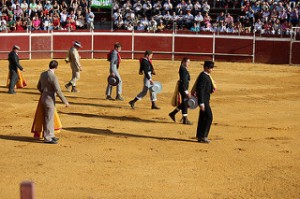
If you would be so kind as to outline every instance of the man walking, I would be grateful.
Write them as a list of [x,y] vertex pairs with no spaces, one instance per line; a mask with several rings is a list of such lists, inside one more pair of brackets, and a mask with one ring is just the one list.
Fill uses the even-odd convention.
[[80,78],[80,71],[82,71],[82,67],[80,63],[80,58],[81,58],[78,52],[79,48],[82,48],[81,44],[79,41],[75,41],[74,44],[74,46],[69,49],[67,56],[65,60],[67,63],[70,62],[71,70],[72,68],[72,78],[65,86],[68,91],[71,86],[72,86],[72,88],[71,92],[79,92],[76,88],[76,84],[77,82]]
[[150,93],[150,99],[152,103],[151,109],[159,109],[161,108],[157,107],[155,102],[157,101],[156,93],[151,91],[150,87],[153,85],[152,75],[155,75],[155,72],[152,63],[152,58],[153,54],[151,50],[146,50],[144,56],[145,57],[140,60],[140,68],[139,73],[142,74],[144,73],[144,84],[143,89],[134,99],[129,102],[129,103],[133,110],[134,108],[134,106],[137,101],[142,99],[147,93],[148,89]]
[[8,56],[9,66],[9,77],[10,81],[9,85],[9,89],[8,93],[10,94],[14,94],[16,93],[14,89],[17,82],[19,78],[18,73],[18,69],[21,69],[19,70],[24,71],[22,66],[19,63],[18,51],[20,50],[20,47],[16,45],[14,45],[11,52],[10,52]]
[[213,70],[214,66],[214,62],[210,61],[205,61],[204,64],[204,71],[200,73],[196,83],[196,94],[198,99],[198,103],[200,107],[199,117],[197,131],[197,136],[198,142],[205,143],[209,143],[210,141],[208,138],[208,136],[213,119],[213,116],[210,105],[210,96],[215,90],[214,84],[211,77],[210,78],[211,73]]
[[55,70],[56,70],[58,66],[58,62],[56,60],[52,60],[49,64],[49,70],[42,73],[41,73],[39,81],[37,87],[41,94],[41,99],[40,99],[42,103],[44,114],[44,123],[43,127],[44,135],[44,142],[47,143],[53,144],[57,144],[58,139],[54,135],[54,123],[55,101],[55,94],[59,95],[58,96],[64,104],[65,104],[68,108],[69,104],[67,100],[64,96],[61,90],[56,76],[55,75]]
[[[119,66],[121,61],[121,57],[119,52],[121,51],[121,44],[119,43],[115,43],[114,48],[109,54],[108,61],[110,61],[110,75],[115,76],[119,79],[119,82],[117,86],[117,91],[116,100],[124,101],[122,100],[124,100],[122,96],[122,80],[120,75],[118,71]],[[115,100],[111,97],[112,91],[112,85],[108,84],[107,86],[106,93],[106,99],[109,100]]]

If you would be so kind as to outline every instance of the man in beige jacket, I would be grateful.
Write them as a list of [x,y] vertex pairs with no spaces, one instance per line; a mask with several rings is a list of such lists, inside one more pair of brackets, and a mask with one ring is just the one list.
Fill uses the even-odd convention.
[[65,85],[66,89],[69,89],[72,85],[72,89],[71,92],[78,92],[78,90],[76,88],[76,83],[80,78],[80,71],[82,71],[82,68],[80,62],[80,58],[81,58],[78,52],[78,48],[82,48],[81,44],[79,41],[75,41],[74,44],[74,46],[70,48],[70,49],[65,60],[67,63],[70,62],[70,64],[72,71],[72,79]]
[[58,62],[56,60],[52,60],[49,64],[49,70],[41,73],[39,81],[37,87],[41,94],[41,100],[43,108],[44,114],[44,142],[47,143],[53,144],[57,144],[58,139],[54,135],[54,121],[55,101],[55,95],[57,94],[58,96],[64,104],[65,104],[68,108],[69,104],[67,100],[64,96],[60,88],[57,78],[54,73],[58,66]]

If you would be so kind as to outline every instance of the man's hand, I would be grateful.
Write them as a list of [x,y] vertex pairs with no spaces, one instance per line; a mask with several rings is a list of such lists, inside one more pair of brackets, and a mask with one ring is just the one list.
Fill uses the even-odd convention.
[[205,105],[203,104],[200,105],[200,110],[203,111],[205,111]]
[[110,75],[115,77],[115,73],[112,72]]
[[189,99],[191,98],[191,94],[189,92],[187,95]]
[[80,67],[80,71],[83,71],[83,69],[84,68]]
[[70,107],[70,105],[71,104],[67,103],[66,102],[65,107]]
[[153,80],[149,80],[151,85],[155,84],[154,83]]

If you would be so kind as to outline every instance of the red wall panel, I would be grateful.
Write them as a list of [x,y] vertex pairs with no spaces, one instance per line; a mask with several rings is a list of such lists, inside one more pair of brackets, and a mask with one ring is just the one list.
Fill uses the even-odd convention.
[[[44,36],[36,37],[36,36],[31,38],[31,51],[32,49],[31,58],[34,59],[50,59],[51,57],[51,36]],[[47,52],[41,52],[43,51],[49,51]],[[41,51],[39,52],[34,52],[36,51]]]
[[213,51],[213,39],[211,38],[199,38],[181,37],[176,37],[175,40],[175,46],[174,51],[177,52],[185,52],[212,53]]
[[293,54],[292,59],[292,64],[300,64],[300,43],[293,43],[292,50],[292,56]]
[[[25,35],[9,36],[4,36],[0,34],[1,38],[0,47],[0,51],[8,51],[6,52],[0,53],[0,59],[7,59],[8,55],[8,54],[12,49],[13,45],[17,45],[20,46],[21,49],[19,53],[19,58],[22,59],[29,59],[29,37]],[[28,51],[26,52],[21,52],[23,51]]]
[[252,54],[253,40],[234,39],[226,38],[216,38],[215,42],[216,42],[215,52],[217,53],[236,54]]
[[264,41],[256,41],[255,56],[255,62],[258,63],[281,64],[288,64],[289,62],[289,42],[287,41],[280,41],[266,40]]
[[[79,51],[81,58],[91,58],[91,54],[90,50],[92,49],[92,45],[91,43],[92,39],[91,35],[79,35],[81,34],[75,35],[77,34],[72,35],[66,34],[68,35],[54,35],[53,38],[53,47],[54,51],[57,50],[62,50],[65,52],[54,52],[53,54],[53,58],[65,58],[66,56],[67,51],[73,46],[73,42],[75,41],[79,41],[83,47],[84,48],[80,48]],[[88,52],[81,52],[83,51],[90,51]]]
[[[94,38],[94,49],[95,51],[99,50],[102,51],[106,51],[104,52],[94,52],[94,58],[105,58],[107,57],[107,53],[114,48],[114,44],[117,42],[121,43],[122,46],[121,57],[127,59],[131,59],[132,55],[131,51],[132,45],[132,36],[121,36],[117,35],[115,36],[111,36],[95,35]],[[130,52],[125,52],[128,51]]]

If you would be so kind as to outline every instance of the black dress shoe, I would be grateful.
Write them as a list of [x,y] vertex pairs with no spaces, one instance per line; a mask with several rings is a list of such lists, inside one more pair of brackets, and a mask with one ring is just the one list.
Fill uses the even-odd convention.
[[129,103],[132,109],[135,109],[134,105],[135,103],[132,99]]
[[14,91],[10,91],[7,93],[12,94],[16,94],[16,92]]
[[199,137],[198,142],[203,143],[209,144],[211,141],[206,138],[200,138]]
[[106,99],[109,100],[114,100],[111,96],[107,96]]
[[169,117],[175,122],[176,122],[175,115],[172,111],[170,114],[169,112]]
[[56,137],[53,137],[52,140],[57,141],[60,139]]
[[124,99],[121,95],[117,95],[116,98],[116,100],[123,101],[124,101]]
[[58,144],[58,142],[52,139],[51,141],[44,141],[44,143],[49,144]]

